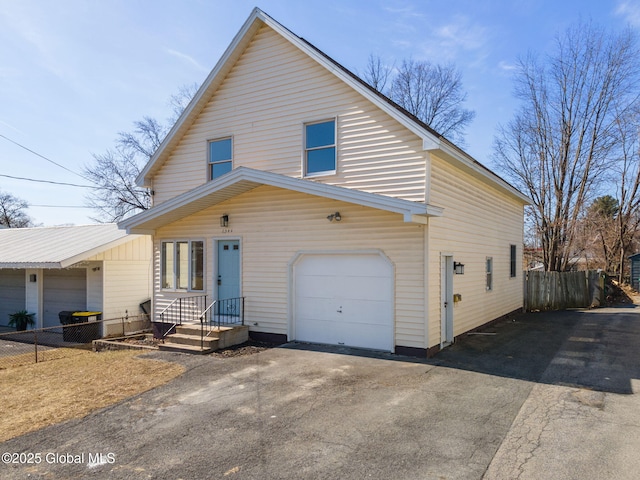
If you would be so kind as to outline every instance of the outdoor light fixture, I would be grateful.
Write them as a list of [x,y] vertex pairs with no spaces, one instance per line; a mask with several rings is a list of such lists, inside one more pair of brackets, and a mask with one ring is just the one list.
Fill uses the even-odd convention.
[[334,219],[336,222],[340,222],[341,220],[341,216],[339,212],[335,212],[327,216],[327,218],[331,223]]
[[229,224],[229,218],[228,214],[225,214],[220,217],[220,227],[226,228]]
[[37,275],[35,274],[30,274],[29,278],[31,283],[33,283],[37,282]]
[[464,264],[457,262],[454,261],[453,266],[455,274],[461,275],[464,274]]

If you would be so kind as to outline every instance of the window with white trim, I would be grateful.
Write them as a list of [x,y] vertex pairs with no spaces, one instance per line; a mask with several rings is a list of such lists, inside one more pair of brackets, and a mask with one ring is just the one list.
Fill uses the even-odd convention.
[[491,291],[493,286],[492,282],[493,272],[493,258],[491,257],[487,257],[486,260],[486,289],[487,291]]
[[200,291],[204,290],[204,242],[200,240],[185,240],[183,241],[166,241],[162,242],[161,251],[161,289],[178,290]]
[[209,141],[209,179],[212,180],[217,178],[231,171],[232,169],[232,146],[232,138],[230,137]]
[[309,176],[335,173],[336,169],[336,126],[335,119],[323,121],[305,124],[305,147],[304,168],[305,176]]

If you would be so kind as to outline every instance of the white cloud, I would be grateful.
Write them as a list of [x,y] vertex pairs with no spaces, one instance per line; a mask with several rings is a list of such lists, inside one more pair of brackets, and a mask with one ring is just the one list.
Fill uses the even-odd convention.
[[517,69],[517,67],[515,64],[504,61],[500,61],[498,65],[498,68],[502,71],[507,72],[511,72]]
[[634,26],[640,26],[640,4],[636,2],[632,1],[623,1],[618,3],[617,7],[615,10],[615,15],[624,17],[627,22]]
[[453,21],[435,30],[435,35],[439,42],[443,47],[459,49],[470,51],[479,50],[485,46],[487,38],[487,28],[472,23],[467,17],[461,16],[456,16]]
[[172,49],[168,49],[165,51],[169,54],[187,62],[188,63],[196,67],[200,71],[208,73],[209,69],[205,67],[198,62],[192,57],[188,55],[178,51]]

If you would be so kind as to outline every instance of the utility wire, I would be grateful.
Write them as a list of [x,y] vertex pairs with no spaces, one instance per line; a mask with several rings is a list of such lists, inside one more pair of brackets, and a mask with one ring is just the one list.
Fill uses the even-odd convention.
[[90,181],[89,179],[78,173],[54,161],[39,153],[34,151],[23,145],[0,133],[0,137],[1,137],[8,141],[29,152],[57,166],[84,179],[85,180]]
[[4,174],[0,174],[0,177],[4,177],[19,180],[23,180],[27,181],[43,183],[68,186],[84,188],[100,189],[100,187],[87,185],[83,185],[70,183],[51,181],[47,180],[35,179],[23,177],[13,176]]
[[34,207],[55,208],[94,208],[90,206],[85,206],[65,205],[45,205],[33,204],[29,204],[29,207]]

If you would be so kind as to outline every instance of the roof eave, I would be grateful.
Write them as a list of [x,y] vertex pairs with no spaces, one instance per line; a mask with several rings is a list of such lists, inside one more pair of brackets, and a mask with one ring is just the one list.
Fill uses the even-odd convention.
[[[257,187],[264,185],[317,196],[396,213],[403,215],[405,222],[426,223],[428,216],[443,216],[443,209],[438,207],[382,195],[287,176],[270,172],[252,169],[245,167],[239,167],[218,179],[204,184],[137,215],[121,221],[118,226],[130,233],[152,233],[161,226],[172,222],[176,212],[182,211],[186,215],[192,214]],[[219,201],[200,202],[217,193],[221,193]],[[229,195],[224,195],[225,190],[229,191]]]

